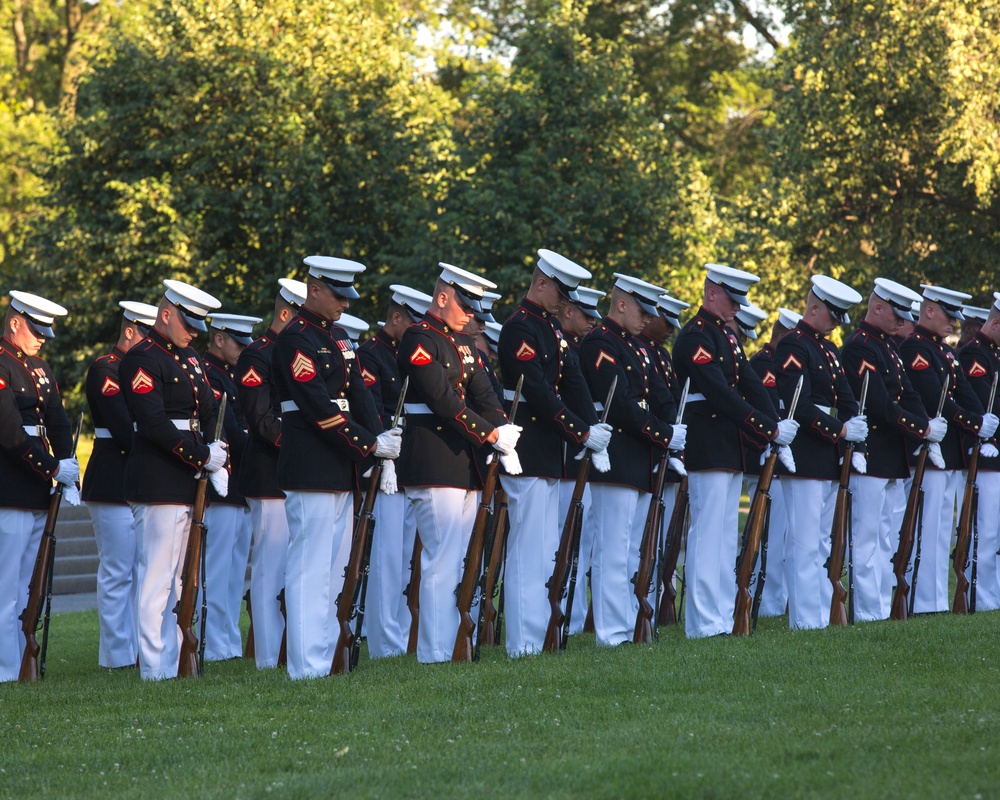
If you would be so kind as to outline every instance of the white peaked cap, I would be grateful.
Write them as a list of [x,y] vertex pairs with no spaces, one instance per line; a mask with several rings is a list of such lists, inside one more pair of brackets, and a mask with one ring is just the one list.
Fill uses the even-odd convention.
[[577,288],[582,280],[589,280],[592,276],[590,272],[569,259],[551,250],[540,248],[537,252],[538,258],[538,269],[557,284],[560,294],[569,299],[572,291]]
[[[962,310],[966,319],[973,319],[982,322],[986,321],[990,312],[990,308],[985,308],[963,305]],[[995,298],[998,293],[994,293]],[[1000,306],[995,306],[999,309],[1000,309]]]
[[486,290],[497,289],[497,284],[473,273],[443,262],[438,262],[442,270],[438,279],[454,288],[462,300],[474,311],[482,311],[482,301]]
[[767,313],[755,305],[750,305],[741,308],[735,315],[736,320],[749,339],[756,340],[758,336],[755,329],[758,324],[767,318]]
[[787,329],[790,330],[797,326],[802,317],[801,313],[785,308],[779,308],[779,317],[778,322]]
[[962,311],[962,306],[965,301],[971,299],[971,294],[960,292],[929,284],[920,284],[923,291],[923,297],[936,303],[951,317],[958,320],[965,320]]
[[501,323],[493,322],[487,322],[483,334],[486,339],[490,342],[494,349],[498,347],[500,334],[502,327]]
[[827,307],[831,313],[840,323],[845,324],[850,323],[850,318],[847,312],[851,306],[861,301],[862,297],[858,292],[846,284],[825,275],[813,275],[811,279],[813,292]]
[[496,292],[485,291],[482,298],[481,303],[482,310],[475,313],[476,318],[483,322],[490,322],[495,320],[492,314],[492,310],[493,304],[503,296]]
[[[401,284],[394,284],[389,287],[392,292],[391,301],[404,308],[415,322],[421,320],[427,312],[433,298],[429,295]],[[385,323],[380,323],[378,327],[382,327]]]
[[357,343],[361,335],[370,329],[370,325],[363,320],[355,316],[344,312],[336,323],[347,332],[349,339],[353,342]]
[[285,302],[294,307],[298,308],[307,300],[307,284],[299,280],[288,278],[279,278],[279,295]]
[[664,292],[658,298],[658,306],[661,316],[670,324],[674,327],[680,327],[680,314],[684,309],[691,308],[689,304]]
[[158,314],[158,310],[157,306],[146,303],[126,300],[127,301],[120,301],[118,305],[123,309],[123,316],[127,321],[150,329],[155,323]]
[[357,275],[366,270],[365,265],[350,260],[334,257],[318,255],[314,255],[303,258],[303,263],[309,267],[309,275],[323,281],[339,296],[349,299],[358,299],[360,296],[352,285]]
[[657,305],[660,296],[666,293],[664,289],[646,281],[619,273],[613,273],[616,280],[614,287],[631,295],[646,313],[655,316],[659,313]]
[[211,329],[225,332],[238,342],[248,346],[253,340],[253,326],[262,321],[260,317],[242,315],[219,313],[213,313],[210,317],[209,321]]
[[178,308],[185,321],[190,327],[203,332],[207,330],[205,319],[210,312],[221,307],[221,302],[213,296],[189,284],[176,280],[166,279],[162,282],[166,288],[165,296],[167,300]]
[[598,320],[602,319],[598,308],[598,304],[601,298],[606,296],[605,292],[590,287],[578,286],[570,295],[569,300],[575,305],[585,314]]
[[743,306],[749,305],[749,301],[747,296],[750,286],[759,281],[759,277],[751,273],[725,265],[713,263],[705,263],[704,268],[707,272],[707,279],[723,288],[732,300]]
[[13,290],[9,292],[11,299],[11,308],[26,318],[34,329],[42,336],[46,338],[54,338],[55,334],[51,327],[56,317],[64,316],[69,312],[64,307],[34,294],[17,290]]
[[908,321],[913,321],[912,305],[914,301],[920,303],[921,297],[916,292],[897,282],[884,278],[876,278],[875,283],[874,294],[888,303],[898,317]]

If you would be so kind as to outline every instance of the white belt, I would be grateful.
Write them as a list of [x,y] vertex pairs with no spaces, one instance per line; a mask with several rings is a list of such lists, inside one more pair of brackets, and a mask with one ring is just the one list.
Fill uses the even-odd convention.
[[419,403],[404,403],[404,411],[408,414],[427,415],[435,413],[425,404]]
[[829,415],[835,415],[835,411],[832,407],[816,404],[815,403],[816,408],[825,413]]
[[46,436],[46,429],[44,425],[22,425],[23,429],[29,436],[44,437]]
[[[282,401],[280,405],[282,413],[300,410],[296,402],[294,401]],[[348,412],[350,409],[348,400],[342,398],[336,399],[331,398],[330,402],[338,407],[341,411]]]
[[[200,428],[200,425],[197,420],[187,419],[170,419],[169,421],[179,430],[199,432]],[[133,423],[133,430],[138,431],[137,423]],[[192,426],[192,421],[195,424]]]
[[99,427],[95,429],[95,439],[112,439],[112,434],[108,428]]
[[687,402],[698,402],[707,400],[706,396],[702,393],[698,392],[689,392],[687,398]]
[[[604,411],[604,404],[600,402],[594,402],[594,407],[596,412],[600,413]],[[637,402],[641,409],[648,410],[648,401],[642,400]]]
[[504,389],[503,392],[504,400],[513,402],[515,393],[514,390]]

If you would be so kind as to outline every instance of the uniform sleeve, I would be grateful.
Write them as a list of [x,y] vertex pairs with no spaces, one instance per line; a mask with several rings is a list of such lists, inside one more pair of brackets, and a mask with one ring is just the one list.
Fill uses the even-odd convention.
[[209,381],[217,400],[220,401],[223,394],[228,396],[223,427],[224,436],[230,447],[231,452],[242,452],[248,438],[248,434],[241,424],[237,414],[237,404],[233,397],[229,395],[228,381],[222,376],[219,370],[213,368],[207,373]]
[[[959,351],[959,359],[967,381],[971,390],[975,393],[984,409],[989,402],[989,397],[992,386],[993,374],[988,367],[990,361],[980,352],[978,347],[968,346]],[[994,398],[994,408],[996,405],[996,398]]]
[[0,373],[0,448],[9,453],[13,461],[27,471],[44,480],[51,480],[59,465],[59,460],[49,453],[38,438],[28,436],[23,427],[22,419],[13,390],[9,385],[8,375]]
[[870,423],[886,424],[896,429],[898,433],[915,440],[922,440],[927,433],[928,421],[926,414],[907,409],[922,409],[922,405],[903,371],[902,376],[902,392],[899,399],[906,407],[889,394],[886,385],[884,369],[880,369],[881,360],[875,345],[870,344],[859,336],[848,342],[842,352],[842,360],[848,380],[856,397],[860,399],[864,375],[871,374],[864,412]]
[[100,360],[90,366],[86,381],[86,396],[91,412],[92,419],[101,421],[110,433],[115,447],[126,454],[131,451],[133,435],[132,421],[116,374]]
[[46,366],[51,384],[51,390],[48,394],[44,418],[47,432],[53,455],[57,459],[73,457],[73,430],[62,402],[58,386],[53,376]]
[[812,389],[808,353],[800,342],[787,335],[778,344],[775,359],[777,374],[779,396],[784,408],[789,410],[800,377],[803,381],[799,402],[795,411],[795,418],[803,428],[808,428],[822,438],[834,443],[839,443],[844,424],[832,415],[820,409],[812,400]]
[[[934,366],[934,356],[927,352],[922,352],[923,348],[919,340],[911,336],[900,345],[900,351],[906,371],[914,388],[919,395],[926,409],[936,411],[943,384],[940,374]],[[941,415],[965,432],[977,435],[982,423],[982,406],[975,394],[969,387],[960,370],[958,370],[963,386],[950,386]],[[960,397],[964,397],[966,404],[971,400],[976,404],[972,409],[961,405]]]
[[373,338],[369,340],[356,351],[360,369],[360,376],[371,395],[380,416],[382,427],[388,428],[391,423],[391,418],[385,418],[395,410],[386,410],[382,391],[385,377],[382,373],[381,361],[374,355],[374,348],[377,340]]
[[275,447],[279,447],[281,435],[281,422],[280,417],[275,416],[271,400],[271,389],[269,381],[270,366],[256,349],[251,352],[248,347],[240,356],[235,373],[238,393],[249,430],[253,431],[257,437]]

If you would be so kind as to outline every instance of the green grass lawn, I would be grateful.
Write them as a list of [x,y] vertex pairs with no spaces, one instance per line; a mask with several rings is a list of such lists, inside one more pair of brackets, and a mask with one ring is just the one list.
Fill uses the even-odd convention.
[[372,663],[364,655],[355,674],[293,684],[283,671],[260,673],[246,660],[209,665],[207,677],[144,685],[134,671],[109,673],[96,667],[97,613],[83,612],[53,618],[47,678],[37,685],[0,685],[0,796],[5,797],[449,797],[997,797],[996,749],[1000,734],[999,611],[961,618],[943,615],[811,632],[789,632],[786,619],[763,620],[755,638],[687,641],[678,629],[662,629],[658,644],[598,650],[592,636],[574,637],[566,654],[510,661],[500,650],[484,651],[480,664],[420,666],[413,656]]

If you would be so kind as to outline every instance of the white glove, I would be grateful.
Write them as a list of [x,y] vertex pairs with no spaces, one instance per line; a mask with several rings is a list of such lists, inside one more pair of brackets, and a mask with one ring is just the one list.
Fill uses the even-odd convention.
[[760,457],[759,464],[761,466],[763,466],[770,455],[772,450],[771,444],[768,444],[762,452]]
[[852,453],[852,466],[857,473],[863,475],[867,473],[867,461],[865,455],[862,453],[856,451]]
[[868,432],[868,428],[865,415],[857,415],[846,421],[844,425],[845,429],[844,440],[848,442],[862,442],[867,438]]
[[682,477],[687,475],[687,471],[683,461],[675,457],[670,457],[668,460],[668,467]]
[[611,440],[612,426],[606,423],[598,423],[589,427],[589,437],[583,445],[594,452],[606,450]]
[[943,440],[947,432],[948,424],[947,420],[942,417],[936,417],[929,420],[929,429],[926,437],[929,442],[937,443]]
[[79,489],[75,485],[64,486],[62,496],[63,501],[74,507],[81,505],[81,498]]
[[608,472],[612,468],[608,451],[606,450],[597,451],[593,453],[591,459],[593,467],[599,472],[604,473]]
[[979,437],[984,440],[992,438],[993,434],[996,432],[1000,418],[991,413],[986,413],[983,417],[981,428],[979,433]]
[[210,473],[214,473],[222,469],[226,461],[228,445],[224,441],[219,440],[209,443],[210,453],[209,459],[204,468]]
[[687,427],[684,423],[677,423],[672,426],[672,435],[668,445],[668,449],[673,452],[681,451],[685,448]]
[[516,451],[512,449],[507,453],[500,454],[500,462],[507,474],[514,476],[518,475],[523,471],[518,457]]
[[980,445],[980,455],[985,458],[994,458],[1000,455],[1000,452],[995,445],[987,442]]
[[228,496],[229,476],[228,471],[224,469],[219,469],[209,473],[209,479],[212,486],[220,497],[224,497]]
[[521,430],[521,426],[508,423],[499,426],[496,429],[498,436],[497,441],[493,443],[493,447],[499,452],[504,455],[514,451],[518,441]]
[[73,486],[79,478],[80,474],[80,466],[75,456],[70,458],[62,459],[59,462],[59,467],[54,479],[65,486]]
[[778,421],[778,428],[776,437],[773,441],[780,446],[787,446],[793,441],[799,428],[799,423],[793,419],[786,419]]
[[383,463],[379,490],[386,495],[394,495],[398,490],[396,471],[394,461],[388,460]]
[[928,446],[928,457],[934,466],[940,469],[945,469],[945,463],[939,442],[938,443],[930,443]]
[[796,471],[796,467],[793,455],[790,447],[779,445],[778,448],[778,460],[784,465],[788,472],[794,474]]
[[376,438],[376,446],[374,451],[374,455],[379,458],[386,459],[394,459],[399,456],[401,448],[401,439],[402,429],[398,427],[394,427],[379,434]]

